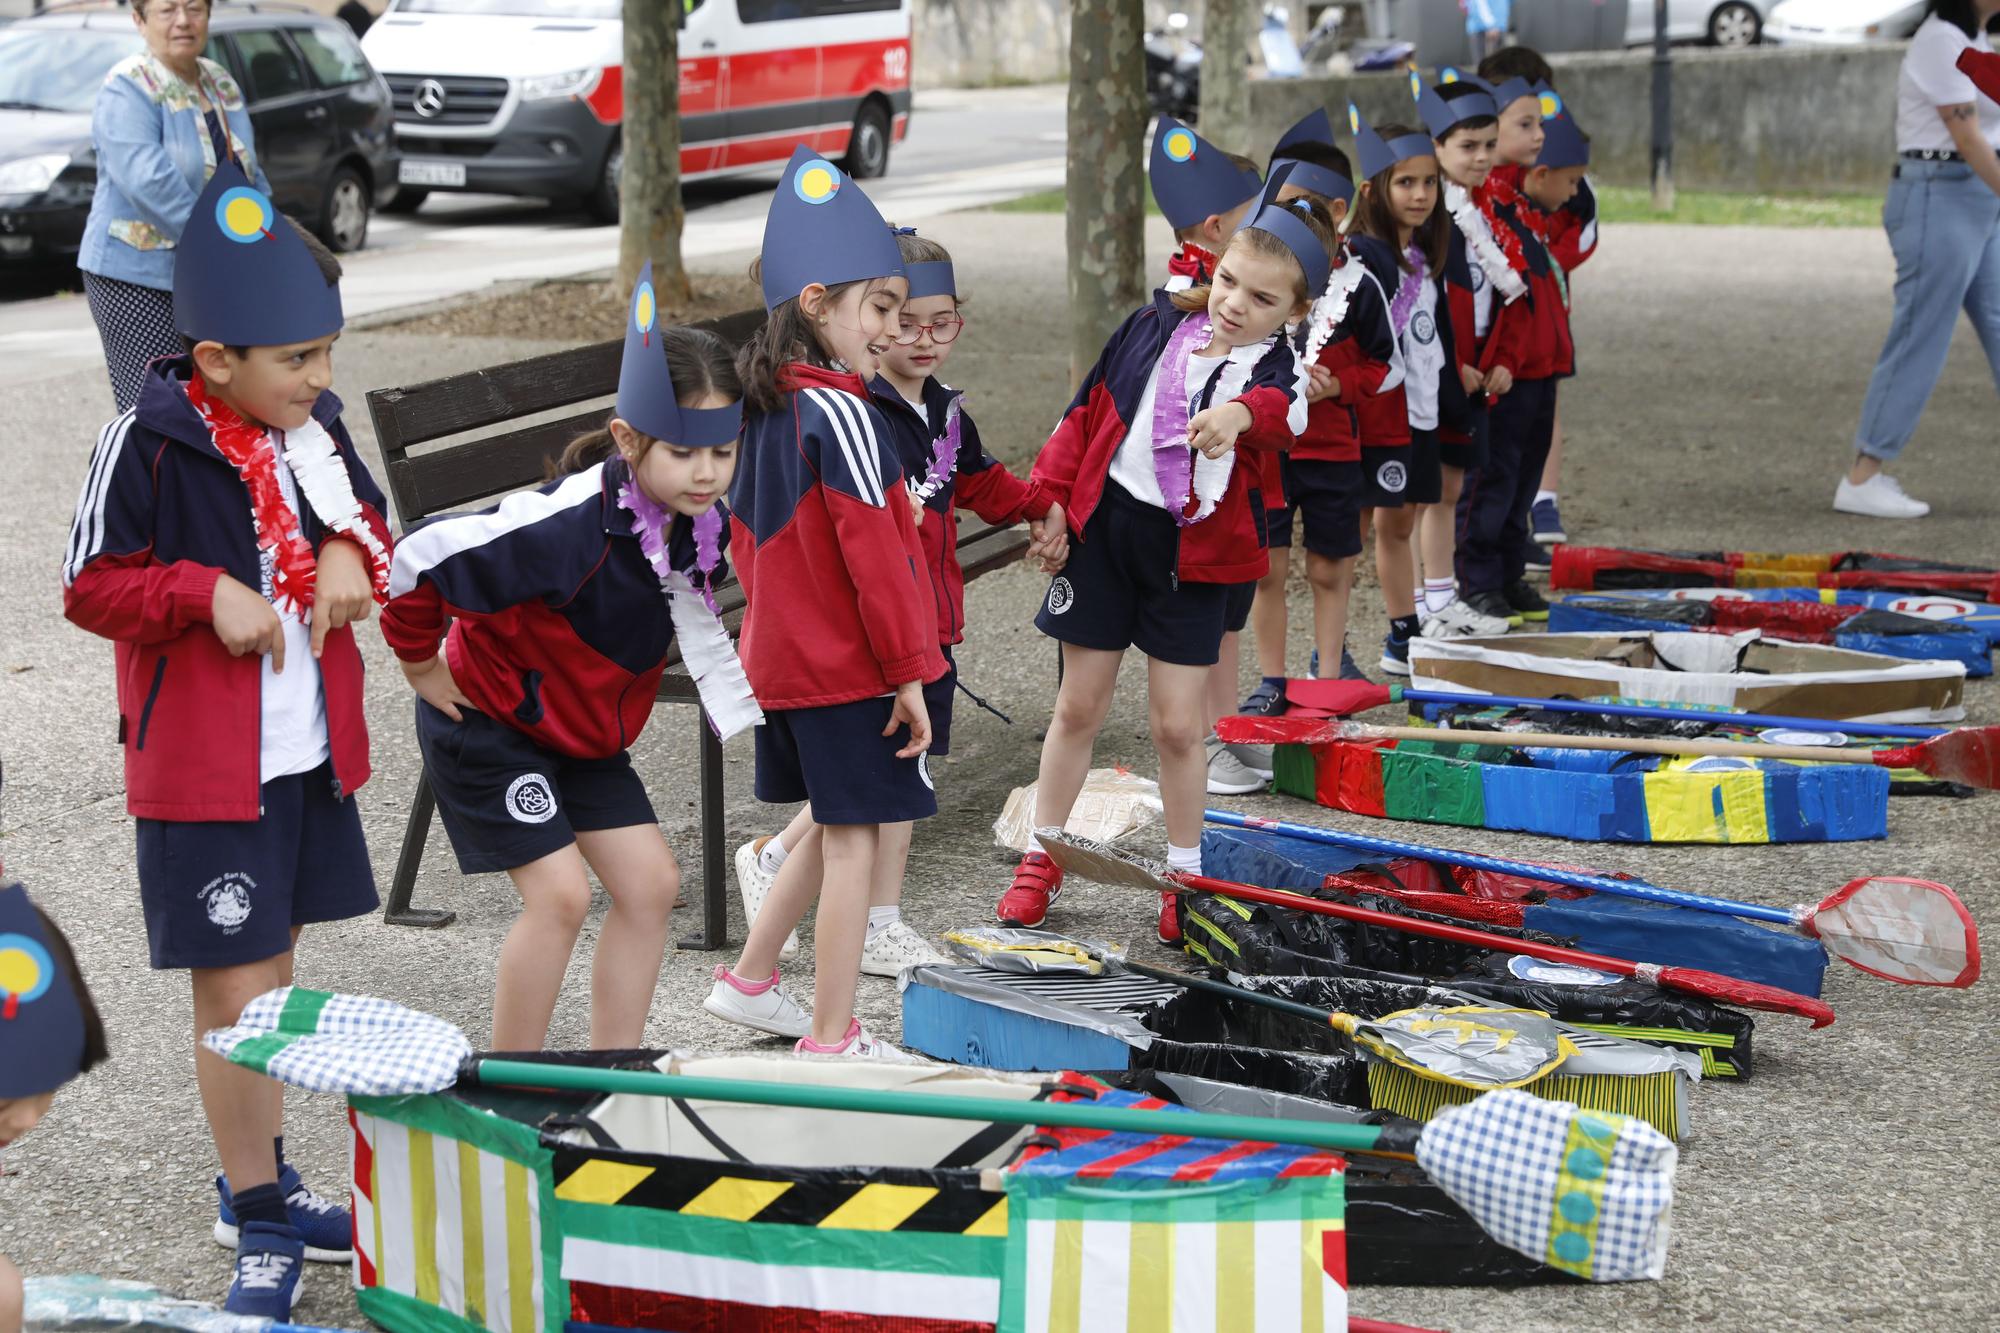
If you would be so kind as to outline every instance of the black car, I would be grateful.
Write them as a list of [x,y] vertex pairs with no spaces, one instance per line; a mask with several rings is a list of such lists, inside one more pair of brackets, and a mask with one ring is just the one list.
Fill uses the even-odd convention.
[[[224,4],[213,7],[207,56],[230,69],[244,92],[253,125],[256,156],[270,181],[276,206],[309,226],[338,253],[362,247],[377,194],[395,189],[392,97],[346,25],[302,9],[259,4]],[[0,27],[0,262],[73,265],[79,249],[96,179],[90,115],[99,89],[112,66],[144,47],[128,8],[83,3]]]

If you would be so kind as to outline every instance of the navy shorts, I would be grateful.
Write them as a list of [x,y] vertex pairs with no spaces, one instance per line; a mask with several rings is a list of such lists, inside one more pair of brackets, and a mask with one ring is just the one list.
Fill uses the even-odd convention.
[[1412,428],[1409,446],[1362,446],[1362,479],[1361,508],[1392,508],[1436,503],[1441,498],[1441,473],[1436,432]]
[[1474,414],[1470,441],[1466,442],[1439,441],[1439,458],[1441,465],[1456,467],[1468,471],[1473,471],[1485,466],[1488,454],[1490,437],[1487,412],[1480,410]]
[[[1356,460],[1285,459],[1285,493],[1300,516],[1307,552],[1336,560],[1360,555],[1362,549],[1359,520],[1361,485],[1361,464]],[[1291,545],[1291,510],[1287,511],[1281,535],[1274,522],[1272,529],[1272,546]]]
[[1255,581],[1225,586],[1228,590],[1225,618],[1225,632],[1236,633],[1243,631],[1247,626],[1254,602],[1257,586]]
[[881,734],[893,715],[894,698],[888,695],[814,708],[766,710],[764,723],[755,729],[755,796],[762,802],[782,804],[810,801],[814,822],[824,825],[880,824],[929,818],[938,811],[927,753],[908,759],[897,758],[896,751],[909,741],[909,729],[900,726],[891,737]]
[[1158,661],[1187,666],[1214,666],[1228,617],[1231,585],[1176,581],[1178,532],[1172,517],[1164,510],[1133,498],[1113,481],[1107,480],[1104,495],[1071,549],[1066,567],[1052,582],[1035,622],[1037,628],[1058,641],[1089,649],[1120,651],[1134,647]]
[[335,798],[331,763],[308,772],[274,779],[260,788],[261,818],[243,822],[181,822],[137,819],[138,877],[153,969],[230,967],[280,956],[292,947],[292,928],[369,914],[379,903],[356,801]]
[[939,680],[923,686],[923,693],[933,732],[933,739],[927,753],[940,756],[948,755],[953,705],[956,692],[957,673],[954,657],[950,645],[943,645],[940,650],[946,662],[947,671]]
[[523,733],[475,709],[461,706],[462,722],[456,722],[421,698],[416,701],[417,737],[438,810],[462,871],[468,874],[512,870],[573,844],[575,833],[659,823],[656,813],[626,751],[606,758],[579,759],[547,749]]

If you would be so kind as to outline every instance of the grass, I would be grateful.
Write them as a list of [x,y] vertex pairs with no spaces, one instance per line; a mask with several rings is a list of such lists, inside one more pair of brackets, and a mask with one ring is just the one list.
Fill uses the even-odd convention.
[[[1654,211],[1649,190],[1601,185],[1597,189],[1601,221],[1615,223],[1669,223],[1707,225],[1806,227],[1879,227],[1882,197],[1865,195],[1761,195],[1679,190],[1674,211],[1665,214]],[[994,205],[993,211],[1016,213],[1062,213],[1065,205],[1065,191],[1055,188]],[[1149,195],[1146,202],[1149,215],[1158,213]]]

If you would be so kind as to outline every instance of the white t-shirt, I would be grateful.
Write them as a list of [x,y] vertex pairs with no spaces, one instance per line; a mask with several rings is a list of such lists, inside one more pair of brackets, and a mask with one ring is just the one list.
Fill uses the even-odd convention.
[[1975,104],[1982,134],[1988,143],[2000,149],[2000,105],[1981,94],[1971,80],[1955,66],[1960,54],[1967,49],[1990,50],[1992,46],[1983,34],[1977,39],[1967,37],[1957,26],[1933,14],[1919,26],[1900,68],[1897,89],[1896,141],[1898,152],[1918,150],[1955,151],[1957,146],[1937,108],[1968,103]]
[[[312,658],[310,629],[294,610],[278,607],[285,643],[283,673],[274,672],[270,655],[263,658],[261,682],[260,784],[284,776],[309,772],[331,758],[320,665]],[[291,469],[286,465],[280,449],[276,470],[283,498],[295,515],[300,512],[300,499]],[[262,592],[267,599],[273,598],[274,557],[267,553],[264,559]]]
[[[1163,509],[1168,507],[1154,467],[1152,430],[1161,366],[1156,361],[1123,440],[1114,454],[1109,473],[1111,479],[1136,500]],[[1211,378],[1218,373],[1227,356],[1189,355],[1185,383],[1191,410]],[[1237,351],[1252,351],[1261,356],[1262,346]]]
[[1409,423],[1413,429],[1432,430],[1437,429],[1440,378],[1449,360],[1437,318],[1437,283],[1428,276],[1404,272],[1400,283],[1418,283],[1415,305],[1399,341],[1405,364],[1404,386]]

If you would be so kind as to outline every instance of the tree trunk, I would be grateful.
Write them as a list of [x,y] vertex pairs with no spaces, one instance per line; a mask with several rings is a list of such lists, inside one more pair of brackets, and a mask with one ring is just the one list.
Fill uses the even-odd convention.
[[675,18],[679,0],[623,0],[623,161],[620,191],[620,293],[629,293],[645,261],[651,259],[657,300],[666,307],[687,301],[691,292],[681,253],[684,220],[679,171],[681,141],[678,100],[678,33]]
[[1144,21],[1142,0],[1074,0],[1067,113],[1066,208],[1072,383],[1076,383],[1095,360],[1112,331],[1145,299],[1143,152],[1148,115],[1143,54]]
[[1199,128],[1201,135],[1223,150],[1255,158],[1262,157],[1249,142],[1249,52],[1259,19],[1257,7],[1246,0],[1206,0],[1203,14]]

